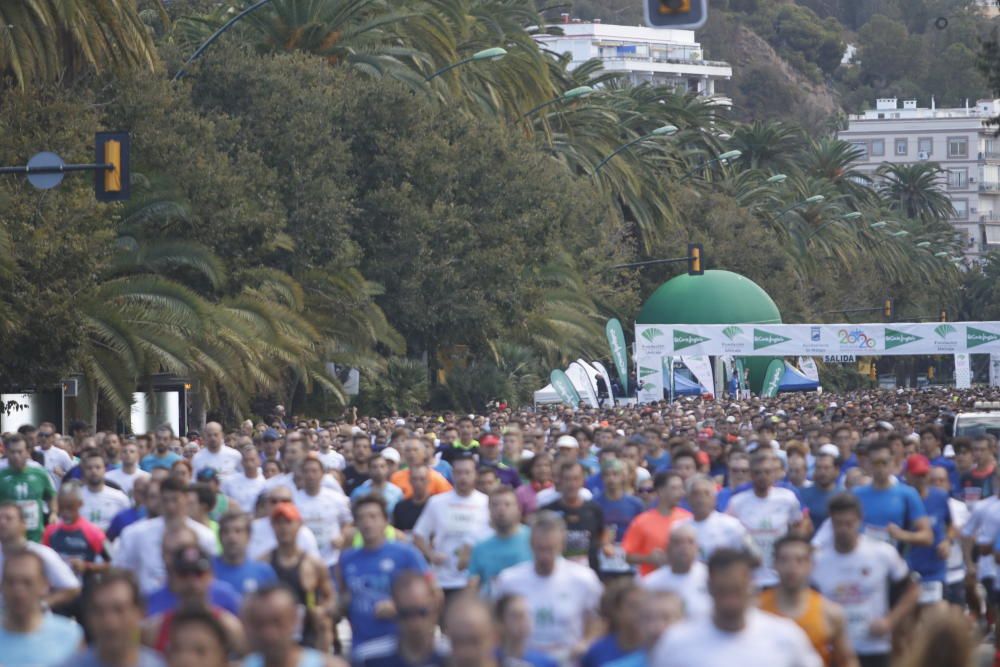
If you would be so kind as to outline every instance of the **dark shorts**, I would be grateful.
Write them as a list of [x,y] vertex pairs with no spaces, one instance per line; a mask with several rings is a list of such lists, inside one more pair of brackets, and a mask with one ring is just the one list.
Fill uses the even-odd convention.
[[860,655],[858,656],[860,667],[890,667],[890,654],[879,654],[877,655]]
[[962,607],[966,606],[966,586],[964,581],[960,581],[944,585],[944,600],[950,604]]

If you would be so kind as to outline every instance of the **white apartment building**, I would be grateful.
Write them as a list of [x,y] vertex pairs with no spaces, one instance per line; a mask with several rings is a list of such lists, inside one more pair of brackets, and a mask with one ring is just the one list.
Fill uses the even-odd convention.
[[931,108],[919,108],[916,100],[904,100],[900,108],[897,98],[878,98],[875,109],[849,117],[849,127],[838,136],[863,150],[864,156],[858,165],[860,171],[871,173],[883,163],[909,163],[927,161],[938,163],[943,171],[941,182],[955,209],[953,220],[956,232],[964,237],[968,257],[974,258],[987,250],[1000,249],[1000,140],[993,137],[995,129],[985,126],[984,122],[1000,113],[1000,100],[978,100],[975,105],[961,108],[936,108],[932,99]]
[[605,24],[596,19],[592,22],[583,22],[563,14],[562,35],[537,35],[536,39],[544,49],[560,54],[571,54],[571,69],[591,59],[601,59],[606,71],[625,73],[633,85],[648,81],[658,85],[673,85],[682,90],[717,99],[720,104],[731,106],[731,100],[716,92],[716,83],[732,78],[732,66],[726,62],[708,60],[701,45],[696,41],[694,31],[661,29]]

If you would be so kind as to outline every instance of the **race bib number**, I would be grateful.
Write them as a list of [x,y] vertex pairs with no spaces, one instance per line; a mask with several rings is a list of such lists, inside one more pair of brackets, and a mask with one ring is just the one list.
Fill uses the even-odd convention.
[[606,555],[602,549],[598,553],[599,570],[602,572],[613,573],[625,573],[633,571],[631,567],[627,562],[624,549],[619,545],[614,545],[614,550],[611,556]]
[[939,581],[932,581],[928,582],[922,582],[920,586],[920,594],[918,602],[923,605],[936,603],[943,600],[943,584]]
[[893,544],[893,540],[890,536],[887,528],[873,525],[866,525],[864,528],[864,534],[868,537],[889,544]]
[[848,635],[852,642],[863,641],[869,637],[869,628],[871,620],[868,610],[864,607],[855,607],[853,608],[845,608],[847,631]]
[[27,530],[37,530],[40,526],[40,512],[38,502],[33,500],[27,501],[18,501],[17,504],[23,514]]

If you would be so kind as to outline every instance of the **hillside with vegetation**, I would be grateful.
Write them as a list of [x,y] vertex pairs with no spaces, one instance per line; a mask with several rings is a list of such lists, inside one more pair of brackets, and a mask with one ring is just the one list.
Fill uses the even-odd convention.
[[[876,97],[885,96],[919,100],[922,106],[930,105],[932,95],[937,106],[962,106],[990,94],[986,79],[976,66],[980,40],[988,36],[999,20],[987,18],[978,4],[965,0],[724,0],[711,2],[709,23],[697,34],[709,57],[734,63],[734,78],[724,90],[734,98],[736,115],[742,120],[767,119],[793,120],[814,128],[829,120],[828,111],[855,113],[873,104]],[[574,16],[635,24],[642,23],[641,4],[634,0],[580,0],[574,4]],[[854,56],[843,63],[849,45]]]

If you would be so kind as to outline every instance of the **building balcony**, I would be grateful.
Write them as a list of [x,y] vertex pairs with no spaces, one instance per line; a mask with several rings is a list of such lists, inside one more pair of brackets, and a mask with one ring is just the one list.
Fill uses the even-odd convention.
[[990,211],[990,212],[979,214],[978,218],[980,223],[993,222],[1000,222],[1000,212]]
[[1000,161],[1000,151],[994,150],[988,151],[982,151],[978,153],[978,160],[996,160]]
[[992,193],[1000,193],[1000,182],[980,182],[978,188],[979,192]]
[[728,79],[732,77],[732,68],[730,64],[722,61],[691,60],[668,58],[656,58],[648,56],[615,55],[601,57],[605,70],[613,72],[648,72],[656,74],[672,74],[684,76],[701,76]]

